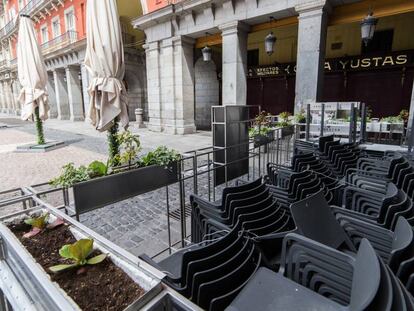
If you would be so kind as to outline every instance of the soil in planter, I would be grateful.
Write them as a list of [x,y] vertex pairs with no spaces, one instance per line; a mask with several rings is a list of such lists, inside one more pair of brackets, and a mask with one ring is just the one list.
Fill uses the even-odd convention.
[[[69,270],[56,274],[51,272],[47,269],[54,265],[65,263],[61,258],[59,254],[59,249],[66,244],[74,243],[76,240],[70,231],[67,226],[61,226],[52,230],[43,232],[29,239],[21,237],[30,230],[30,226],[23,224],[14,224],[9,226],[10,230],[16,235],[21,242],[36,260],[59,286],[84,310],[123,310],[146,292],[138,285],[124,272],[118,267],[108,258],[103,262],[99,264],[85,266],[85,272],[78,274],[78,269]],[[96,252],[91,256],[100,254]]]

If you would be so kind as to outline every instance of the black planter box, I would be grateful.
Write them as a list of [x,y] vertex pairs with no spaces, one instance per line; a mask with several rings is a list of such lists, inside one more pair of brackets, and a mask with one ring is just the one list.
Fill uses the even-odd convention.
[[161,166],[151,166],[129,170],[127,171],[78,183],[73,186],[73,190],[76,214],[79,215],[105,206],[109,204],[115,203],[144,193],[149,192],[176,182],[178,181],[178,166],[176,162],[167,167]]
[[295,126],[292,125],[282,128],[282,138],[287,137],[285,136],[289,136],[293,134],[294,134],[294,127]]
[[254,136],[254,147],[256,148],[260,146],[265,145],[269,143],[274,140],[274,131],[272,131],[265,135],[258,135]]

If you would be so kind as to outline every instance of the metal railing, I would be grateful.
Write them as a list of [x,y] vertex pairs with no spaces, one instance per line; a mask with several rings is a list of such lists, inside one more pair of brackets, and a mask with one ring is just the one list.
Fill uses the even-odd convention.
[[42,3],[46,2],[50,2],[50,0],[30,0],[26,5],[19,13],[22,14],[31,15],[29,14],[33,12],[32,11],[39,7]]
[[46,42],[41,45],[41,48],[44,54],[46,54],[62,48],[78,41],[78,33],[75,31],[67,31],[67,32],[53,39]]
[[15,29],[16,23],[16,18],[14,18],[6,24],[0,31],[0,38],[2,38],[8,35]]
[[[178,162],[179,172],[178,182],[138,196],[133,199],[138,208],[140,203],[156,196],[159,200],[156,205],[164,207],[161,213],[148,220],[148,222],[159,223],[161,218],[166,222],[165,226],[162,243],[149,255],[154,258],[165,255],[187,245],[191,236],[191,231],[189,224],[189,220],[191,216],[191,206],[189,198],[192,193],[212,202],[219,198],[224,188],[235,184],[237,179],[247,181],[256,179],[267,174],[267,162],[283,165],[290,163],[293,152],[293,145],[296,133],[284,136],[283,129],[277,129],[272,140],[257,147],[252,140],[248,144],[249,151],[246,157],[224,164],[214,162],[215,153],[234,147],[220,148],[209,147],[184,153],[182,159]],[[26,209],[39,204],[44,200],[46,207],[51,204],[55,208],[63,211],[72,217],[77,218],[73,204],[73,196],[71,189],[57,188],[52,188],[46,183],[14,189],[8,191],[0,192],[0,208],[3,216],[6,208],[8,214],[16,213],[16,205],[19,204],[18,210]],[[241,161],[245,163],[247,159],[248,165],[247,173],[232,180],[226,180],[221,184],[215,184],[215,174]],[[88,213],[82,214],[81,223],[89,217]],[[34,195],[37,200],[32,200]],[[93,228],[100,233],[98,228]],[[94,210],[95,215],[98,210]],[[111,241],[117,243],[120,241]],[[9,210],[12,205],[13,209]]]
[[2,60],[0,62],[0,69],[4,68],[2,67],[7,67],[9,64],[8,60],[6,59]]

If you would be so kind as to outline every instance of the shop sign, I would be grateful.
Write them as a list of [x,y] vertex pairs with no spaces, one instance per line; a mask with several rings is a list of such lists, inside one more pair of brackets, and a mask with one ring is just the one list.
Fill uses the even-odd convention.
[[[392,53],[373,56],[361,56],[327,59],[324,66],[325,72],[334,72],[349,71],[368,70],[385,69],[399,67],[414,66],[414,51],[408,51],[404,52]],[[282,76],[296,75],[296,63],[289,63],[287,64],[279,64],[254,67],[249,67],[248,72],[248,77],[250,78]]]

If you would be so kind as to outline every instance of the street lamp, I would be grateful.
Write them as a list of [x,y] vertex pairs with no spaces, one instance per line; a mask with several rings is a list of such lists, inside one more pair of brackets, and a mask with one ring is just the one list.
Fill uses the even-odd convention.
[[207,44],[202,50],[203,60],[206,62],[210,62],[212,58],[212,50]]
[[378,19],[374,17],[372,12],[369,12],[368,14],[361,23],[361,33],[362,41],[364,42],[365,46],[367,46],[369,41],[373,38],[376,26]]
[[[274,47],[277,39],[276,38],[273,33],[274,32],[270,32],[265,38],[265,50],[266,52],[269,56],[273,54],[274,50]],[[270,24],[273,20],[273,17],[271,15],[270,20]]]

